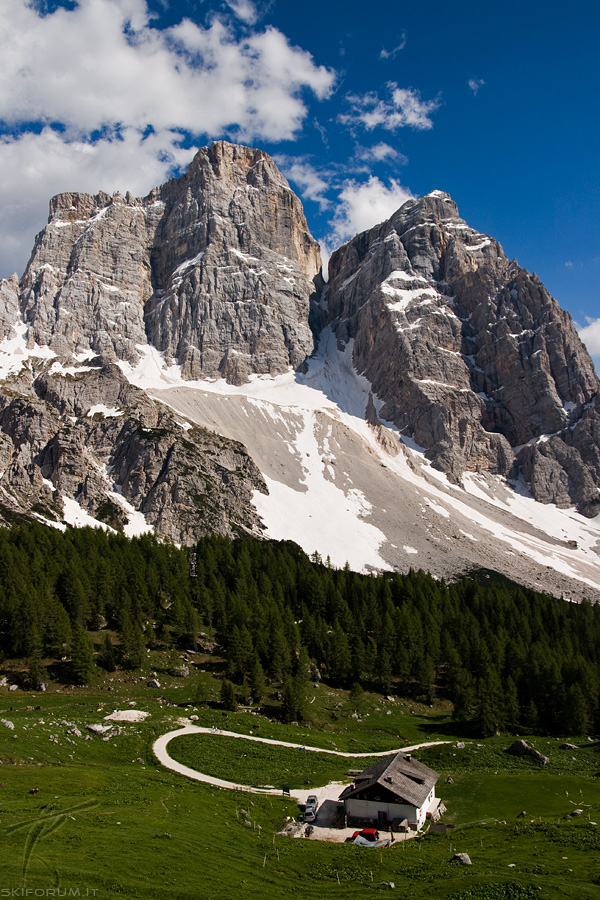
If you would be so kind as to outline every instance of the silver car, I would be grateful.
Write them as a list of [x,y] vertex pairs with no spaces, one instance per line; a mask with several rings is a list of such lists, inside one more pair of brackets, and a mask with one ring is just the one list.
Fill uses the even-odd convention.
[[306,801],[304,813],[304,820],[307,822],[312,822],[315,820],[318,806],[318,800],[316,795],[309,795]]

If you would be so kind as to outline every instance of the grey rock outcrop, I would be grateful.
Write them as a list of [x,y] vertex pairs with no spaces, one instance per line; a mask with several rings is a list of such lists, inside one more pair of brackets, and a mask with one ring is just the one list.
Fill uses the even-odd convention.
[[64,193],[52,198],[48,224],[39,235],[23,278],[0,281],[0,338],[22,339],[30,354],[18,347],[0,392],[0,464],[4,473],[0,494],[0,522],[9,523],[34,516],[50,521],[62,521],[64,498],[74,499],[85,512],[121,531],[135,513],[140,513],[156,533],[188,544],[204,533],[260,532],[262,526],[251,502],[253,490],[267,491],[262,477],[242,446],[206,430],[178,422],[168,409],[131,385],[122,372],[160,350],[167,365],[178,362],[183,378],[218,377],[240,384],[251,374],[275,374],[302,367],[314,348],[311,314],[321,284],[319,246],[309,234],[301,204],[267,153],[221,142],[199,151],[186,173],[139,199],[129,195]]
[[459,483],[465,471],[481,471],[516,478],[522,473],[537,500],[564,506],[576,504],[586,515],[595,515],[600,508],[600,418],[597,407],[599,383],[591,361],[569,318],[535,276],[508,260],[498,242],[466,226],[449,195],[436,190],[422,199],[408,201],[386,222],[354,238],[334,253],[330,261],[329,318],[340,341],[353,340],[353,357],[357,370],[368,377],[381,404],[377,412],[424,448],[433,465]]
[[[315,346],[310,324],[311,300],[321,284],[319,248],[309,233],[301,204],[269,156],[264,152],[221,142],[200,150],[185,173],[142,198],[121,195],[62,193],[51,200],[48,226],[37,236],[34,251],[20,284],[20,308],[28,329],[28,343],[47,346],[61,356],[93,353],[135,364],[149,343],[165,354],[167,364],[178,360],[185,378],[221,377],[238,384],[254,373],[274,374],[301,367]],[[14,323],[16,314],[14,281],[4,282],[0,288],[5,309],[0,318],[0,329]]]
[[101,193],[97,195],[64,193],[51,199],[48,226],[37,236],[32,256],[21,281],[21,310],[28,329],[28,343],[48,346],[60,356],[69,356],[90,351],[133,362],[138,360],[137,345],[147,344],[143,316],[144,304],[152,294],[151,249],[155,231],[164,212],[164,205],[153,196],[144,200]]
[[544,755],[525,740],[520,739],[513,742],[510,747],[507,748],[505,752],[519,757],[523,756],[527,756],[543,765],[547,765],[550,761],[549,758]]
[[0,395],[0,462],[6,473],[0,502],[0,519],[7,523],[32,515],[50,521],[62,521],[64,498],[74,498],[85,513],[117,530],[124,530],[134,513],[142,513],[146,523],[157,533],[183,544],[192,543],[205,533],[237,534],[243,531],[260,532],[261,524],[250,502],[253,490],[266,491],[263,479],[241,445],[200,428],[181,423],[162,405],[128,383],[118,366],[95,360],[93,366],[84,366],[67,376],[51,362],[40,363],[5,382]]
[[0,339],[14,337],[15,333],[13,326],[19,320],[19,280],[17,275],[13,274],[9,279],[0,279]]
[[[459,485],[466,472],[494,473],[512,481],[522,477],[538,500],[576,507],[590,517],[600,510],[600,415],[597,374],[570,321],[536,278],[506,258],[499,243],[465,225],[449,195],[437,191],[406,204],[387,221],[343,245],[331,258],[329,287],[323,291],[318,246],[309,233],[301,205],[269,156],[261,151],[221,142],[200,150],[184,175],[139,198],[123,195],[63,193],[51,200],[49,224],[39,233],[25,275],[0,281],[0,339],[5,338],[0,390],[0,524],[33,517],[58,524],[82,511],[113,528],[130,534],[136,521],[179,543],[190,544],[205,532],[261,534],[262,526],[252,502],[254,491],[267,492],[264,479],[242,444],[186,422],[186,399],[159,395],[182,412],[182,418],[134,384],[151,383],[131,367],[177,365],[184,381],[222,378],[239,385],[253,375],[271,375],[303,368],[325,323],[332,326],[340,346],[352,341],[354,365],[372,386],[365,415],[381,446],[391,457],[406,449],[385,423],[390,421],[425,450],[433,465]],[[207,410],[189,414],[190,419],[237,438],[236,418]],[[297,459],[278,461],[276,470],[264,470],[268,478],[299,469]],[[302,417],[278,439],[285,443]],[[268,452],[258,440],[252,452]]]
[[199,152],[183,177],[160,189],[166,211],[156,234],[153,263],[156,290],[146,307],[147,334],[152,343],[170,359],[178,358],[186,378],[221,375],[234,384],[245,381],[250,373],[274,374],[301,367],[315,347],[310,325],[311,299],[321,284],[319,247],[310,235],[300,203],[271,159],[264,152],[219,142]]

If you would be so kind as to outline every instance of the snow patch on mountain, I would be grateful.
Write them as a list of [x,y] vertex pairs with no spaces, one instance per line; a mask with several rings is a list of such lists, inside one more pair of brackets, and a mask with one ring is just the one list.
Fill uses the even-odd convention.
[[129,538],[140,536],[146,533],[154,533],[154,528],[147,522],[143,513],[135,509],[132,504],[127,501],[117,489],[107,492],[110,499],[119,506],[127,513],[128,519],[127,523],[123,529],[124,534]]
[[104,418],[123,417],[123,410],[116,408],[110,408],[103,404],[95,404],[87,411],[87,417],[91,418],[97,414],[101,414]]
[[[600,518],[589,520],[572,509],[566,510],[534,501],[522,484],[510,486],[498,476],[465,474],[462,485],[451,484],[443,473],[431,466],[423,449],[388,421],[381,421],[381,429],[403,443],[404,451],[393,454],[383,447],[376,431],[364,418],[371,388],[367,379],[357,373],[352,362],[352,341],[340,350],[334,334],[326,328],[305,373],[288,373],[274,377],[257,375],[241,386],[228,385],[224,380],[191,382],[178,379],[176,367],[162,368],[153,383],[162,388],[152,395],[171,405],[171,394],[164,390],[168,381],[185,388],[185,397],[198,396],[196,404],[190,399],[180,411],[193,421],[195,405],[200,422],[205,423],[202,397],[213,395],[240,401],[240,412],[248,430],[235,435],[246,444],[255,425],[246,403],[261,413],[260,430],[272,437],[301,463],[301,480],[293,481],[280,462],[280,475],[266,464],[272,451],[262,450],[263,458],[253,453],[269,489],[269,495],[255,494],[253,500],[271,538],[294,540],[310,554],[315,550],[338,566],[348,560],[353,569],[388,569],[400,564],[389,537],[390,526],[407,528],[404,554],[418,554],[425,568],[431,561],[409,535],[411,526],[399,498],[397,510],[379,510],[370,496],[369,480],[353,486],[349,473],[349,460],[326,436],[326,423],[347,429],[359,443],[367,459],[375,460],[394,480],[393,495],[402,498],[407,489],[424,504],[444,531],[430,537],[432,542],[464,540],[470,545],[499,546],[498,553],[519,554],[533,567],[548,568],[600,591]],[[382,403],[372,395],[375,410],[379,413]],[[141,385],[140,368],[132,377]]]
[[23,366],[30,358],[51,359],[56,357],[56,353],[48,347],[35,344],[30,349],[27,345],[27,325],[19,319],[13,326],[14,337],[6,337],[0,343],[0,380],[3,380],[21,371]]
[[267,536],[275,539],[296,541],[307,553],[319,552],[323,557],[328,556],[334,566],[342,567],[348,561],[354,569],[364,570],[371,569],[382,570],[392,568],[380,555],[379,550],[386,538],[383,532],[364,519],[369,515],[371,506],[361,491],[356,489],[345,492],[328,479],[315,434],[315,413],[307,410],[302,431],[298,434],[295,446],[303,456],[302,466],[304,474],[299,490],[265,476],[269,495],[254,491],[254,505],[265,523]]
[[113,532],[110,527],[92,516],[84,510],[76,499],[63,495],[62,499],[63,505],[63,516],[66,523],[74,527],[85,527],[87,526]]

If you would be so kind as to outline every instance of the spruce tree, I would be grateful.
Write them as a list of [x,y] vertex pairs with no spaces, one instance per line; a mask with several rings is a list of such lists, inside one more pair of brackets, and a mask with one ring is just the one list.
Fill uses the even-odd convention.
[[364,700],[365,695],[362,686],[358,683],[354,683],[350,689],[348,701],[352,709],[357,713],[361,710]]
[[123,665],[131,669],[141,668],[145,658],[145,645],[144,636],[141,627],[137,621],[133,622],[127,609],[126,608],[121,611],[119,630],[119,634],[121,642],[122,656]]
[[519,724],[520,716],[520,711],[517,688],[513,679],[510,675],[506,680],[504,691],[503,706],[504,704],[504,720],[505,726],[509,729],[513,729]]
[[330,635],[329,648],[329,668],[332,680],[342,683],[346,681],[351,671],[351,654],[348,639],[339,622],[336,622],[332,635]]
[[266,682],[263,668],[258,657],[255,657],[254,663],[252,668],[250,685],[253,699],[256,704],[260,704],[266,693]]
[[109,632],[105,632],[100,653],[98,657],[98,664],[108,672],[114,672],[116,669],[116,661],[115,652]]
[[377,678],[380,690],[383,694],[387,694],[390,692],[392,683],[392,669],[389,654],[385,649],[378,655],[377,666]]
[[296,687],[291,676],[287,675],[284,681],[282,693],[281,708],[281,720],[285,723],[289,723],[297,719],[297,704]]
[[206,672],[200,672],[196,681],[193,693],[193,699],[195,703],[204,704],[208,703],[211,699],[211,678]]
[[29,680],[32,690],[39,690],[39,685],[44,682],[45,670],[42,665],[41,649],[36,648],[28,659],[28,668]]
[[455,687],[453,699],[454,705],[452,715],[452,719],[460,721],[467,721],[471,716],[473,711],[475,700],[474,681],[470,673],[465,669],[460,669],[457,673],[455,679]]
[[589,716],[587,704],[580,684],[573,684],[568,688],[566,696],[566,713],[564,719],[564,725],[566,733],[573,736],[583,735],[588,732],[589,724]]
[[245,675],[239,690],[239,694],[240,702],[245,706],[251,705],[252,700],[252,695],[250,687],[247,679]]
[[93,646],[92,641],[87,632],[79,622],[76,622],[73,628],[73,634],[71,650],[71,675],[74,683],[81,685],[89,683],[92,677],[94,669]]
[[49,603],[47,618],[43,638],[43,645],[46,652],[50,656],[59,658],[66,655],[71,639],[71,626],[68,614],[63,606],[56,598],[52,598]]
[[221,703],[226,710],[231,711],[237,710],[237,703],[234,684],[230,680],[224,679],[221,686],[220,697]]

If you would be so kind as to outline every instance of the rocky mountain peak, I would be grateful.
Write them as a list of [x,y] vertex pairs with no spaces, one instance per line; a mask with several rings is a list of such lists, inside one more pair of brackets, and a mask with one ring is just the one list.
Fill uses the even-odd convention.
[[531,526],[529,488],[535,499],[595,516],[600,509],[600,412],[597,374],[570,321],[537,278],[506,257],[499,243],[467,225],[449,194],[438,190],[407,202],[386,221],[346,242],[330,259],[330,284],[323,291],[318,244],[310,235],[300,202],[271,158],[261,150],[220,142],[199,150],[185,173],[139,198],[129,194],[63,192],[51,200],[48,224],[38,235],[25,273],[0,282],[0,522],[32,516],[55,525],[101,523],[131,535],[147,529],[186,544],[208,531],[234,535],[244,531],[297,541],[309,551],[330,552],[340,565],[352,553],[360,566],[405,568],[416,563],[444,576],[477,564],[512,574],[517,561],[499,539],[522,548],[518,577],[538,586],[540,545],[558,560],[544,575],[544,586],[568,585],[572,570],[581,590],[600,588],[597,572],[598,527],[572,512],[551,511],[554,532]]
[[150,344],[181,365],[185,378],[218,377],[240,384],[252,373],[273,374],[302,366],[315,347],[309,321],[312,299],[321,284],[319,246],[310,235],[301,205],[270,157],[262,151],[218,141],[198,152],[185,174],[140,199],[127,195],[64,193],[51,199],[48,225],[37,237],[34,251],[20,285],[19,305],[28,329],[29,344],[47,345],[60,356],[95,352],[136,365],[142,348]]
[[589,514],[598,512],[600,476],[597,454],[590,451],[596,426],[591,424],[599,385],[592,363],[571,322],[536,277],[507,259],[498,241],[471,228],[459,217],[457,207],[447,193],[435,191],[418,200],[409,200],[388,221],[354,238],[333,254],[330,261],[329,316],[340,341],[353,340],[353,358],[358,371],[366,375],[381,403],[379,414],[425,449],[433,464],[459,482],[464,471],[487,471],[516,479],[520,473],[534,480],[536,497],[564,504],[575,503]]

